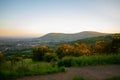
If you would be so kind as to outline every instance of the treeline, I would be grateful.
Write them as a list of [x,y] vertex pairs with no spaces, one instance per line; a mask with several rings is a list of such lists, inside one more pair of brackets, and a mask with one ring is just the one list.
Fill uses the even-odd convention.
[[70,56],[78,57],[83,56],[99,55],[106,54],[116,54],[120,53],[120,34],[115,34],[117,35],[114,35],[111,41],[112,42],[103,41],[105,40],[100,40],[96,41],[93,45],[91,45],[84,43],[74,43],[74,45],[64,44],[60,45],[57,49],[57,50],[54,51],[53,49],[46,46],[41,46],[33,48],[33,59],[35,60],[42,61],[46,61],[50,62],[51,61],[55,61],[59,59],[62,59],[63,57]]

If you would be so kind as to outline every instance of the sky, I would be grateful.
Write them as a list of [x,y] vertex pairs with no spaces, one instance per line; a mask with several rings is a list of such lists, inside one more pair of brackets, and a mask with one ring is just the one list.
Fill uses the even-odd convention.
[[5,37],[38,37],[45,34],[53,32],[56,33],[75,33],[83,31],[95,31],[107,33],[120,33],[120,0],[0,0],[0,36]]

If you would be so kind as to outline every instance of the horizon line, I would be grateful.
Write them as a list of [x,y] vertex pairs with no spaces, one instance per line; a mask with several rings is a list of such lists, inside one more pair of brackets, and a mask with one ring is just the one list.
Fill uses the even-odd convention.
[[99,33],[112,34],[116,34],[120,33],[120,32],[105,32],[93,31],[82,31],[78,32],[72,33],[67,33],[63,32],[65,33],[59,32],[51,32],[40,34],[40,36],[36,35],[37,36],[29,36],[31,35],[27,36],[11,36],[13,35],[9,36],[0,36],[0,38],[34,38],[41,37],[45,35],[53,33],[56,34],[75,34],[83,32],[95,32]]

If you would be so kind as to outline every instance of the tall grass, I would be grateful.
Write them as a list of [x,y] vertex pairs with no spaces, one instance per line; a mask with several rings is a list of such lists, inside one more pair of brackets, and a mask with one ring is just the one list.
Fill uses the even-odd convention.
[[92,56],[88,56],[74,57],[65,57],[61,60],[58,62],[58,66],[63,66],[67,67],[76,66],[90,66],[103,65],[116,64],[120,64],[120,54],[118,55],[102,55]]
[[13,65],[11,65],[10,61],[8,62],[3,63],[0,67],[0,80],[4,80],[9,79],[9,80],[17,77],[27,76],[40,75],[51,74],[55,73],[62,72],[65,70],[63,69],[65,68],[56,66],[52,67],[53,66],[49,63],[43,62],[34,62],[30,59],[26,59],[26,60],[23,61],[25,62],[17,62]]

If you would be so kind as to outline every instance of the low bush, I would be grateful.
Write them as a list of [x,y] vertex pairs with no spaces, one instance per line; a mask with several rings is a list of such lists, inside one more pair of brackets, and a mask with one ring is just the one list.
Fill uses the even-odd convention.
[[43,58],[45,62],[46,60],[46,62],[57,61],[58,59],[58,57],[56,53],[46,53]]

